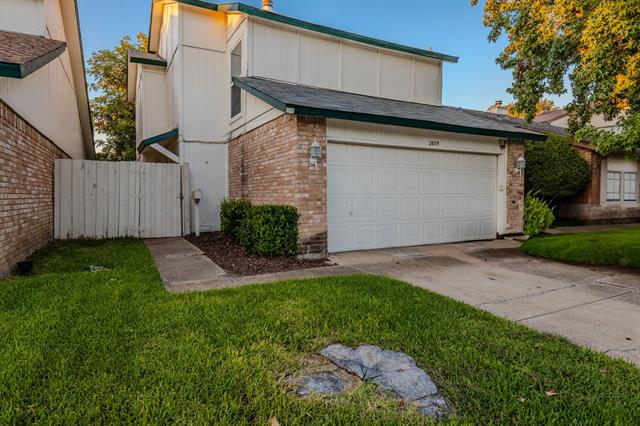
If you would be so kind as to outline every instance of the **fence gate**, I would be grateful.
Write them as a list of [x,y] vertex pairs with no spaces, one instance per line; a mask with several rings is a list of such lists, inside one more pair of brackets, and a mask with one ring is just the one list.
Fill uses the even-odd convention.
[[172,237],[184,235],[190,231],[189,208],[190,191],[188,165],[135,162],[114,162],[64,159],[55,161],[55,177],[54,202],[55,206],[54,223],[55,239],[133,237],[148,238]]

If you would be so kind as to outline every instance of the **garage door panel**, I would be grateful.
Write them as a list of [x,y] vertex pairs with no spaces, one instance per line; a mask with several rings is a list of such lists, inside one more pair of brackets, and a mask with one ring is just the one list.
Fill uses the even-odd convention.
[[398,245],[398,224],[379,224],[377,227],[377,242],[383,247],[392,247]]
[[332,168],[332,178],[328,180],[327,188],[328,190],[328,194],[337,194],[352,193],[351,176],[351,170],[340,166],[336,166]]
[[330,251],[342,251],[492,238],[496,235],[496,156],[487,155],[426,151],[329,143],[328,149],[328,226]]
[[413,223],[402,223],[400,226],[400,231],[401,233],[400,237],[402,242],[407,245],[412,245],[419,244],[422,239],[421,225],[418,221]]
[[423,213],[424,217],[438,218],[442,216],[442,206],[441,197],[437,196],[428,196],[423,198]]
[[354,193],[371,193],[376,192],[376,183],[377,179],[376,172],[370,168],[364,169],[357,168],[352,170],[353,182],[352,189]]
[[400,203],[401,207],[400,210],[400,214],[401,218],[408,219],[421,218],[422,214],[421,203],[421,197],[407,197],[401,199]]

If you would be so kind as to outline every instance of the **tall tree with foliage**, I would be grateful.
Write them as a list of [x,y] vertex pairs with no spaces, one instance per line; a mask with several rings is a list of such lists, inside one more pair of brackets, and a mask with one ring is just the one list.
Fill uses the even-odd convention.
[[95,81],[89,85],[90,90],[96,93],[91,102],[91,106],[95,131],[105,138],[98,140],[97,144],[101,149],[97,155],[99,159],[115,161],[135,159],[135,106],[127,100],[127,52],[131,49],[147,51],[147,36],[139,32],[134,43],[129,36],[124,36],[117,47],[112,50],[104,49],[94,52],[88,60],[89,73]]
[[[548,111],[553,111],[559,109],[552,100],[546,98],[539,101],[536,106],[535,115]],[[526,113],[519,111],[515,103],[508,103],[507,106],[508,115],[515,117],[522,118],[526,118]]]
[[[578,138],[589,138],[604,155],[619,149],[633,156],[640,147],[640,0],[486,0],[484,8],[484,24],[491,28],[489,40],[494,43],[505,33],[508,44],[496,60],[500,67],[513,71],[513,83],[509,91],[515,97],[517,110],[523,112],[529,121],[534,117],[538,102],[546,95],[559,95],[566,92],[565,79],[569,82],[574,99],[566,108],[573,113],[569,130]],[[617,134],[596,130],[589,124],[592,117],[600,114],[609,120],[617,120],[621,131]],[[473,5],[479,0],[471,0]]]

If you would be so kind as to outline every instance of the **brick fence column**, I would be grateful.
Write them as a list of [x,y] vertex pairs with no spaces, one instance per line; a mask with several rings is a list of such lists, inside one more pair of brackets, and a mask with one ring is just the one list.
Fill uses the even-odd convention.
[[527,171],[518,172],[516,169],[516,162],[519,157],[524,155],[524,141],[520,140],[509,140],[507,144],[507,164],[506,175],[507,179],[506,190],[506,199],[507,205],[505,234],[519,234],[523,232],[524,198],[525,194],[524,183],[524,176]]

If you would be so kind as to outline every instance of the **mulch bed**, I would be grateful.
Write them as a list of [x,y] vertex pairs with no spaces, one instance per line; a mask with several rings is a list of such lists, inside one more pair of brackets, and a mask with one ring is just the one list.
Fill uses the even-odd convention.
[[198,237],[191,235],[185,237],[189,242],[197,247],[201,250],[215,263],[225,270],[236,275],[244,276],[320,267],[329,266],[328,259],[299,259],[295,256],[291,257],[264,257],[250,254],[240,245],[233,239],[218,232],[204,233]]

